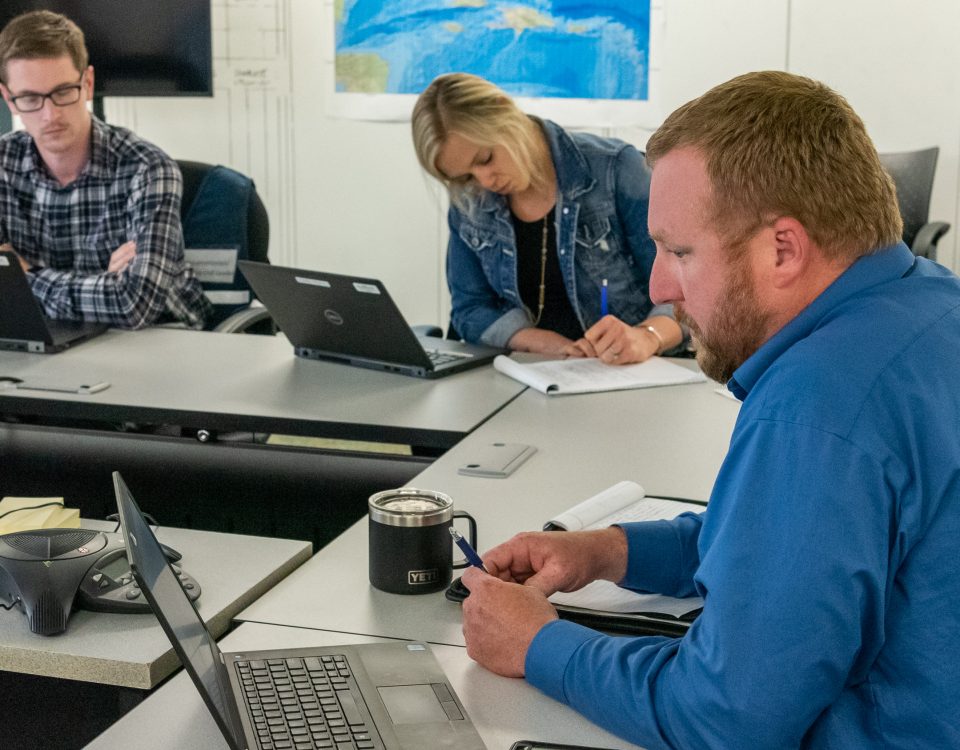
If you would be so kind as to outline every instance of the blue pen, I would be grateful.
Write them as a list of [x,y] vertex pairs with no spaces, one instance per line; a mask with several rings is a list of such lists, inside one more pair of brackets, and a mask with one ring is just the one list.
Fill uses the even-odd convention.
[[480,569],[485,573],[487,572],[480,557],[470,544],[452,525],[448,530],[454,541],[463,553],[466,559],[469,564]]
[[601,286],[600,311],[601,317],[608,315],[608,282],[606,278],[603,278]]

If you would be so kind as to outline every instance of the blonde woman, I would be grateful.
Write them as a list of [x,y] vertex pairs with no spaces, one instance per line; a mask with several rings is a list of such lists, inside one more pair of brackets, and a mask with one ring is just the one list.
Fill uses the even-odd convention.
[[566,131],[554,123],[524,114],[504,92],[486,80],[466,73],[442,74],[420,95],[412,115],[413,143],[422,168],[446,186],[450,195],[447,277],[452,299],[452,325],[466,341],[558,356],[597,357],[611,365],[638,362],[681,346],[683,333],[669,305],[657,309],[649,299],[648,286],[656,248],[646,232],[649,173],[642,153],[620,140]]

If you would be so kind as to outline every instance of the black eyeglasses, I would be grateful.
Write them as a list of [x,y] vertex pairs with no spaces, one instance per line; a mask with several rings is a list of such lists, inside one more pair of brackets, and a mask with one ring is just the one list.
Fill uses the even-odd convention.
[[19,113],[29,113],[38,111],[42,109],[46,99],[50,99],[53,104],[58,107],[68,106],[79,101],[83,83],[79,82],[75,84],[60,87],[46,94],[29,93],[13,97],[10,99]]

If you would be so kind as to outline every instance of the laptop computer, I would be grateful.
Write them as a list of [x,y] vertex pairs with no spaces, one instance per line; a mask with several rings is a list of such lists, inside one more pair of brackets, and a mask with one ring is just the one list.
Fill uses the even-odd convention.
[[12,253],[0,252],[0,349],[41,353],[52,353],[57,352],[104,332],[107,328],[105,324],[73,321],[54,320],[45,316],[16,257]]
[[293,344],[297,355],[305,358],[332,360],[358,366],[425,378],[436,378],[488,363],[504,350],[432,337],[418,336],[409,326],[382,283],[374,279],[295,269],[248,261],[239,261],[238,265],[258,298],[264,303],[281,330]]
[[362,750],[419,750],[430,749],[485,750],[485,746],[427,644],[398,641],[392,642],[236,653],[222,652],[188,597],[120,474],[112,473],[123,537],[133,575],[232,750],[320,748]]

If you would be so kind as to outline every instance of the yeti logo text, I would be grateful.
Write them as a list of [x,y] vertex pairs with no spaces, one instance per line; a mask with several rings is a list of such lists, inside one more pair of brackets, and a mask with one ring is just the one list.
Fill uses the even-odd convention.
[[414,570],[408,571],[408,584],[411,585],[436,583],[439,579],[439,569],[430,569],[428,570]]

